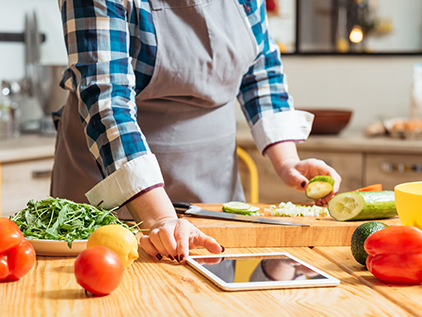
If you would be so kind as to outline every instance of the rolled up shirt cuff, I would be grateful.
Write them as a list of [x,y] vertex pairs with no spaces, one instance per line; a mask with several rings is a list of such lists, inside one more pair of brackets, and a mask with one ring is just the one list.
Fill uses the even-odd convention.
[[85,195],[91,204],[97,206],[101,206],[105,209],[111,209],[120,206],[142,191],[146,192],[148,188],[160,186],[164,184],[164,182],[158,162],[154,154],[146,154],[130,161],[126,163],[112,174],[103,180],[86,193]]
[[305,141],[311,132],[314,115],[305,111],[294,110],[290,111],[279,112],[267,117],[263,117],[252,127],[251,131],[257,147],[262,154],[266,148],[272,144],[285,141],[292,141],[296,142]]

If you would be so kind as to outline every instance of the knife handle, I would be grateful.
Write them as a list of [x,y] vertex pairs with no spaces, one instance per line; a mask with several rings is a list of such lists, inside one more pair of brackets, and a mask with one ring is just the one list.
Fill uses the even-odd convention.
[[185,214],[186,211],[192,208],[193,205],[189,203],[183,202],[172,202],[173,205],[176,211],[176,213],[181,214]]

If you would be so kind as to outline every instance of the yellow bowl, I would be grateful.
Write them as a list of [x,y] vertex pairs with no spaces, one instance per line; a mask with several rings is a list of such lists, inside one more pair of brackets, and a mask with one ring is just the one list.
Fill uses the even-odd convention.
[[422,181],[418,182],[412,182],[400,184],[395,186],[394,190],[395,194],[395,201],[398,214],[402,224],[408,226],[413,226],[422,229]]

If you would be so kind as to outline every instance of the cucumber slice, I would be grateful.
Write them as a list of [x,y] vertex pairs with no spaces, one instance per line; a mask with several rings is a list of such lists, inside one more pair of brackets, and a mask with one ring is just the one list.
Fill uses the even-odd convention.
[[223,205],[223,210],[226,209],[228,210],[241,211],[247,210],[252,206],[246,203],[234,201],[232,201],[224,204]]
[[232,202],[225,203],[222,208],[224,212],[234,213],[238,214],[249,215],[256,212],[260,210],[260,208],[258,207],[252,206],[248,204],[241,202],[232,201]]
[[320,175],[315,177],[310,180],[306,189],[305,193],[308,198],[313,199],[320,199],[325,197],[333,191],[334,180],[332,177],[328,176],[324,176]]
[[397,215],[396,205],[395,204],[394,191],[379,191],[373,192],[367,191],[369,192],[348,192],[339,194],[330,199],[327,207],[330,215],[335,219],[339,221],[360,220],[368,220],[389,218]]

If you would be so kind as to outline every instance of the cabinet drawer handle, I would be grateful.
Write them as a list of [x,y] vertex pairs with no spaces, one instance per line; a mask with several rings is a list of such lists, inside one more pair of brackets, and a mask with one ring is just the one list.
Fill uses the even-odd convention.
[[422,165],[420,164],[413,164],[395,163],[391,163],[385,162],[381,164],[381,169],[383,172],[392,173],[390,172],[407,173],[409,172],[414,173],[421,173],[422,171]]
[[32,174],[32,178],[37,179],[46,178],[50,178],[52,173],[52,170],[39,170],[37,171],[33,171]]

